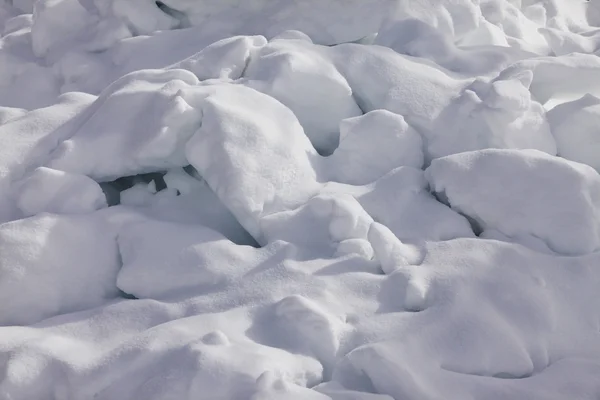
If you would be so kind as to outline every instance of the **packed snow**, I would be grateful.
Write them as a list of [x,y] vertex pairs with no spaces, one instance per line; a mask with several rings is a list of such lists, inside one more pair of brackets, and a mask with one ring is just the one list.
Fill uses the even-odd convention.
[[0,0],[0,400],[438,400],[483,399],[597,400],[600,396],[600,99],[600,0]]

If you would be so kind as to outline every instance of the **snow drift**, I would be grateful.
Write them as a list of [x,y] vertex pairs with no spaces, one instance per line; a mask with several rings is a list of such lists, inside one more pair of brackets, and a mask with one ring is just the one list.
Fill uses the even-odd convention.
[[600,5],[597,1],[419,0],[330,1],[232,0],[14,0],[0,2],[0,396],[8,400],[235,399],[432,400],[474,398],[597,399],[600,394],[600,347],[597,288],[600,283],[600,152],[598,131],[600,87]]

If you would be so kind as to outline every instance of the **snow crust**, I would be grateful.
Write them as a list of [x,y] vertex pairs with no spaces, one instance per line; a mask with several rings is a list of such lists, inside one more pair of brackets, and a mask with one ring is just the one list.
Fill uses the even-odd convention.
[[0,2],[0,400],[193,400],[267,399],[330,400],[564,399],[595,400],[600,396],[600,269],[600,3],[596,0],[327,0],[6,0]]

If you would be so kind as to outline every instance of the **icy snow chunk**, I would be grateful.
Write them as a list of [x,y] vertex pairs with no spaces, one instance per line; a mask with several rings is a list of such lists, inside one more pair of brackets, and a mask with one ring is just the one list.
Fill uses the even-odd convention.
[[55,169],[87,175],[99,181],[107,181],[121,177],[173,167],[188,165],[184,153],[184,144],[192,135],[199,125],[201,116],[185,102],[178,91],[198,82],[197,78],[188,71],[180,70],[158,71],[148,70],[130,74],[113,83],[85,112],[82,123],[74,129],[72,137],[61,144],[52,154],[48,166]]
[[41,212],[48,212],[60,214],[78,214],[91,212],[107,206],[105,195],[99,185],[91,179],[83,175],[72,174],[43,167],[39,167],[21,181],[13,184],[17,196],[16,203],[25,216],[31,216]]
[[339,121],[362,114],[353,97],[352,89],[321,48],[305,41],[293,40],[276,40],[263,47],[250,60],[244,75],[244,83],[251,87],[275,98],[291,109],[298,119],[315,148],[321,153],[330,154],[337,147],[339,139]]
[[556,140],[558,149],[558,155],[567,159],[589,165],[600,172],[600,98],[588,94],[577,100],[561,104],[557,106],[548,112],[548,120],[551,126],[552,132]]
[[0,276],[0,303],[11,306],[0,309],[0,325],[31,324],[55,315],[94,307],[102,304],[117,295],[116,278],[120,264],[115,236],[107,225],[100,217],[90,216],[62,216],[44,213],[37,216],[0,225]]
[[211,229],[197,225],[148,220],[125,226],[120,230],[118,239],[123,265],[118,277],[117,285],[120,289],[139,298],[164,298],[168,296],[178,295],[191,290],[202,291],[221,287],[231,282],[237,277],[241,276],[277,252],[283,246],[275,244],[263,249],[257,249],[253,247],[236,245],[221,234]]
[[259,223],[260,218],[271,213],[295,208],[304,202],[318,191],[319,187],[312,162],[318,156],[293,113],[274,98],[240,85],[221,84],[214,86],[199,87],[186,93],[185,98],[191,105],[201,100],[203,115],[201,127],[186,146],[187,159],[195,167],[221,200],[236,217],[242,226],[261,244],[265,244]]
[[569,161],[534,150],[488,150],[461,153],[435,160],[427,170],[426,175],[434,191],[443,194],[453,208],[475,220],[482,229],[495,229],[507,236],[532,235],[545,241],[552,250],[569,255],[590,253],[600,247],[600,175],[589,166]]
[[406,123],[403,117],[385,110],[376,110],[362,116],[346,119],[340,122],[340,134],[341,138],[339,146],[332,155],[323,161],[322,173],[339,182],[357,185],[367,184],[374,181],[399,166],[408,166],[420,169],[423,165],[422,139],[420,135]]
[[170,67],[189,70],[197,76],[199,80],[214,79],[229,79],[233,80],[241,78],[252,56],[256,54],[260,48],[267,44],[267,40],[262,36],[237,36],[218,41],[208,46],[197,54],[177,63]]

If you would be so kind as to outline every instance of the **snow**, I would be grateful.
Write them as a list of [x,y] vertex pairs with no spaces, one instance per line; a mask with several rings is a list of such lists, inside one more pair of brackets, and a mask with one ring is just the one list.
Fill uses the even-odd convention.
[[35,323],[50,316],[98,306],[117,295],[115,284],[116,276],[119,269],[119,255],[114,238],[114,233],[108,224],[98,217],[85,215],[75,216],[41,213],[36,216],[0,225],[0,242],[2,257],[0,268],[2,276],[1,287],[1,296],[2,304],[11,306],[2,308],[0,315],[0,324],[6,325]]
[[337,174],[337,176],[332,176],[331,180],[354,185],[363,185],[373,182],[390,171],[401,166],[411,167],[419,169],[423,166],[424,160],[422,138],[413,128],[409,126],[401,115],[384,110],[376,110],[357,117],[345,119],[339,122],[339,144],[332,155],[323,161],[323,174]]
[[22,212],[24,216],[32,216],[44,212],[60,214],[70,214],[89,213],[107,206],[106,198],[100,186],[93,180],[87,176],[67,173],[40,166],[22,181],[14,184],[17,205]]
[[541,239],[553,250],[559,253],[570,255],[591,253],[600,247],[600,175],[589,166],[550,156],[536,150],[510,150],[489,149],[481,151],[460,153],[434,160],[425,173],[432,188],[439,196],[447,200],[451,207],[473,219],[480,230],[495,229],[507,236],[526,235]]
[[586,95],[576,100],[558,105],[548,112],[548,120],[551,126],[553,134],[557,142],[558,154],[563,157],[570,160],[586,164],[591,166],[600,172],[600,160],[597,156],[600,150],[600,134],[596,128],[600,120],[600,99],[590,94]]
[[275,40],[261,48],[255,56],[251,57],[244,75],[248,86],[274,97],[293,111],[313,145],[319,152],[329,154],[339,145],[339,125],[341,120],[363,114],[352,96],[352,88],[321,49],[304,40]]
[[322,400],[563,399],[595,400],[600,396],[599,275],[600,235],[600,1],[567,0],[201,0],[13,0],[0,3],[0,400],[184,400],[275,399]]

